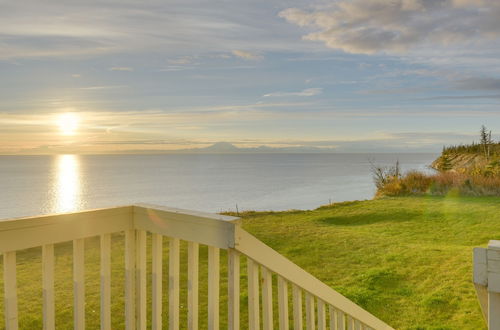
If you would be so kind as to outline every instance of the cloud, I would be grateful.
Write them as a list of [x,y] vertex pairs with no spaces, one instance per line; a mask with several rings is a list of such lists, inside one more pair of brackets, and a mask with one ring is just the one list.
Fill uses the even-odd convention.
[[308,97],[318,95],[322,93],[323,89],[321,88],[309,88],[303,90],[299,92],[277,92],[269,93],[262,96],[265,97],[276,97],[295,96],[299,96]]
[[484,77],[468,77],[470,78],[461,79],[454,82],[455,88],[462,90],[475,90],[496,91],[500,91],[500,78]]
[[253,53],[247,51],[237,50],[233,50],[232,53],[234,56],[242,58],[246,60],[259,60],[263,59],[263,56]]
[[267,3],[238,1],[221,11],[220,7],[210,2],[202,2],[194,0],[172,0],[167,3],[157,0],[147,1],[138,6],[136,1],[109,1],[91,0],[83,2],[47,0],[43,3],[35,0],[0,2],[0,60],[20,58],[67,57],[77,59],[114,54],[140,54],[153,52],[173,59],[189,54],[230,54],[234,50],[246,50],[279,51],[301,47],[296,42],[296,34],[286,22],[276,19],[275,11],[271,10]]
[[131,67],[112,67],[108,69],[111,71],[126,71],[130,72],[135,70]]
[[371,1],[359,0],[339,0],[329,6],[314,10],[304,10],[296,8],[290,8],[280,12],[279,16],[296,25],[313,30],[303,39],[323,42],[329,47],[351,53],[371,54],[376,53],[404,53],[419,47],[446,47],[452,45],[478,43],[490,40],[497,39],[500,35],[500,2],[494,1],[468,0],[375,0]]

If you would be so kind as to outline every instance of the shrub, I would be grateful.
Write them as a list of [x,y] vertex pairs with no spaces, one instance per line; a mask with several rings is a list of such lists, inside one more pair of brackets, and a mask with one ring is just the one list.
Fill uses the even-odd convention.
[[376,197],[387,196],[396,196],[419,195],[428,194],[441,196],[453,194],[464,196],[500,196],[500,176],[491,172],[487,175],[483,173],[479,174],[461,173],[453,171],[441,172],[431,175],[415,171],[411,171],[403,175],[395,176],[385,176],[383,181],[378,181]]

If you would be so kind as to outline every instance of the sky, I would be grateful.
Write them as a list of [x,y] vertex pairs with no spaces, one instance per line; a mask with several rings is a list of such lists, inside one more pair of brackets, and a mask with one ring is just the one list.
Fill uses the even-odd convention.
[[205,147],[222,140],[243,148],[264,145],[275,147],[306,146],[325,148],[338,152],[437,152],[445,145],[476,141],[481,124],[487,125],[496,140],[500,137],[500,2],[491,0],[358,0],[308,1],[291,0],[245,1],[133,1],[127,0],[95,1],[0,1],[0,154],[90,153],[129,152],[137,150],[169,150]]

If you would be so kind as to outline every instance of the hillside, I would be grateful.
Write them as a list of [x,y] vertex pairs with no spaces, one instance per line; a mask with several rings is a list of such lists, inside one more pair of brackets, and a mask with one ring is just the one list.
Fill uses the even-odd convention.
[[431,167],[437,170],[445,170],[466,171],[471,170],[475,168],[483,168],[487,166],[489,162],[483,154],[475,153],[471,153],[449,152],[450,153],[443,154],[434,161],[431,165]]

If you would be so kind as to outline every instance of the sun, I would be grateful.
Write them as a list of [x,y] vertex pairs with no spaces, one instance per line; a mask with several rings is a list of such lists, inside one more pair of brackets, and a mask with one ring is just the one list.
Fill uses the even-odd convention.
[[73,113],[63,113],[58,116],[57,121],[61,134],[66,135],[75,135],[79,125],[79,117],[77,114]]

